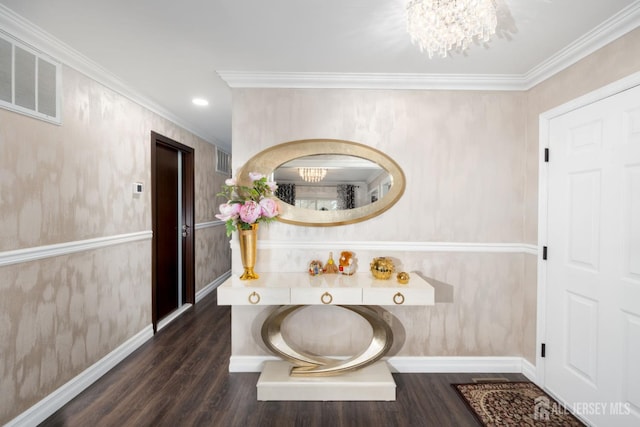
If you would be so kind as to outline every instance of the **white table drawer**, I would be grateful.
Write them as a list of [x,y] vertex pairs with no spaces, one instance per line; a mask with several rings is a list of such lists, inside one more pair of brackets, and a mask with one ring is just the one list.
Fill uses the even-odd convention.
[[363,289],[362,303],[366,305],[434,305],[434,295],[433,288],[428,288],[392,287],[382,287],[380,288],[369,288]]
[[338,304],[347,305],[357,305],[362,304],[362,288],[335,288],[323,287],[321,288],[291,288],[291,304],[296,305],[334,305]]
[[376,280],[368,272],[357,273],[351,276],[333,275],[310,276],[306,273],[282,273],[266,272],[260,274],[260,278],[256,280],[244,281],[234,274],[217,288],[218,305],[384,305],[434,305],[434,288],[417,274],[411,273],[410,283],[402,286],[393,280]]
[[226,287],[220,286],[217,291],[218,299],[218,305],[286,305],[290,304],[290,288],[275,288],[247,287],[243,288],[235,287]]

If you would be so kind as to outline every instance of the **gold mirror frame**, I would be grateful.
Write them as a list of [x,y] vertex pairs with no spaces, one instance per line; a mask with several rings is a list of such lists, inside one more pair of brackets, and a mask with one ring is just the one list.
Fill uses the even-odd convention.
[[287,142],[268,148],[257,154],[247,161],[238,174],[239,183],[249,183],[249,172],[255,172],[269,176],[280,166],[292,160],[302,157],[321,154],[335,154],[348,155],[363,158],[378,164],[389,174],[391,182],[391,188],[385,195],[375,202],[368,205],[347,210],[327,211],[317,211],[295,207],[283,202],[279,203],[280,211],[278,218],[281,222],[297,225],[310,226],[333,226],[349,224],[363,221],[381,214],[387,210],[397,202],[404,192],[406,184],[404,173],[398,164],[388,156],[377,149],[358,143],[350,141],[330,139],[309,139]]

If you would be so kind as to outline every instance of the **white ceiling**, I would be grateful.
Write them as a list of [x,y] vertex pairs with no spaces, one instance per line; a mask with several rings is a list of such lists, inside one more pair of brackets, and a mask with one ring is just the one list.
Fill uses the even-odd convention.
[[[454,79],[531,82],[546,69],[550,70],[559,57],[578,44],[586,49],[593,48],[593,34],[614,34],[615,26],[625,26],[622,32],[638,26],[639,0],[498,0],[498,34],[485,46],[473,46],[465,53],[446,58],[429,58],[411,43],[405,28],[405,0],[107,0],[0,0],[6,14],[12,11],[106,70],[127,87],[197,133],[229,151],[231,146],[231,93],[228,85],[219,75],[225,76],[232,85],[255,84],[255,73],[260,72],[262,80],[277,86],[298,86],[307,74],[325,81],[351,75],[350,83],[360,79],[392,80],[424,79],[432,84]],[[191,100],[195,95],[209,99],[210,105],[204,108],[192,105]],[[633,15],[632,23],[624,18]]]

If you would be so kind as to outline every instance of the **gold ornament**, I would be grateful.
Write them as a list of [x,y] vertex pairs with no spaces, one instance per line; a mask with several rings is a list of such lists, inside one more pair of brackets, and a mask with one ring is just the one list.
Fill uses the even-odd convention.
[[370,265],[371,272],[376,279],[388,280],[391,276],[395,269],[395,267],[392,258],[381,257],[377,257],[379,258],[374,258]]
[[408,273],[404,272],[399,272],[396,277],[397,281],[401,284],[406,284],[408,283],[410,279],[410,275]]

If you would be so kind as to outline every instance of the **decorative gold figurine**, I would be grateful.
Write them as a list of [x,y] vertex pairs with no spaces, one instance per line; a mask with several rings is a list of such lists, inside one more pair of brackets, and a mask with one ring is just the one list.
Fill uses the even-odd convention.
[[388,280],[391,276],[395,269],[393,261],[391,258],[382,257],[374,258],[370,265],[371,272],[376,279]]
[[353,275],[356,271],[356,260],[352,251],[342,251],[339,260],[339,273],[346,275]]
[[396,277],[397,281],[401,284],[406,284],[408,283],[410,279],[410,275],[406,272],[399,272]]
[[314,260],[310,262],[308,269],[308,273],[312,276],[314,276],[319,275],[323,273],[323,266],[321,261],[319,260]]
[[329,258],[327,262],[324,267],[324,273],[327,274],[334,274],[338,273],[338,267],[335,263],[333,259],[333,254],[331,251],[329,254]]

